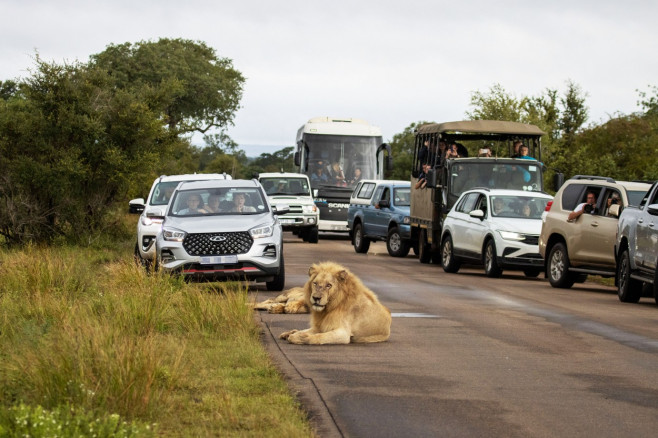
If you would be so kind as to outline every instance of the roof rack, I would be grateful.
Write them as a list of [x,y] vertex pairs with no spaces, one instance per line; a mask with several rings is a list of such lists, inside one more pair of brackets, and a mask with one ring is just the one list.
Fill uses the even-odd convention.
[[571,178],[571,179],[584,180],[601,180],[612,183],[616,183],[616,182],[613,178],[609,177],[596,176],[590,175],[576,175],[572,177]]

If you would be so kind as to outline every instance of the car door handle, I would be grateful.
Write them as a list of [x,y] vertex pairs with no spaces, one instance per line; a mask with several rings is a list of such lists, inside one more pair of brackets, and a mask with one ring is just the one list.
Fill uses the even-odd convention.
[[643,219],[639,219],[638,222],[638,223],[642,224],[644,222]]
[[593,222],[592,221],[591,226],[596,227],[598,227],[599,223],[598,225],[598,222]]
[[654,223],[652,222],[647,225],[650,227],[654,227]]

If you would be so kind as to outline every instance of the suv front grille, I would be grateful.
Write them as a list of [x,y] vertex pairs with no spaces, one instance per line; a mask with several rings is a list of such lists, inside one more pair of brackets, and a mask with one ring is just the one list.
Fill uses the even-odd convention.
[[303,210],[301,205],[289,205],[289,212],[292,213],[296,214],[300,214],[304,211]]
[[228,232],[224,233],[216,233],[188,234],[183,241],[183,246],[187,253],[194,256],[218,255],[237,254],[244,254],[248,252],[253,244],[253,240],[248,232]]

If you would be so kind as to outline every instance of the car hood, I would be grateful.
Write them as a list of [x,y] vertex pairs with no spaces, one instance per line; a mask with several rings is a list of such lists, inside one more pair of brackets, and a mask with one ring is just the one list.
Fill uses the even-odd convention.
[[496,219],[491,221],[491,227],[500,231],[507,231],[533,235],[537,235],[541,234],[542,222],[541,218],[537,219],[515,218],[494,218]]
[[256,226],[266,224],[272,224],[273,221],[270,213],[261,213],[259,214],[233,215],[201,216],[195,217],[177,217],[167,216],[163,224],[164,227],[173,227],[189,233],[231,232],[247,231]]

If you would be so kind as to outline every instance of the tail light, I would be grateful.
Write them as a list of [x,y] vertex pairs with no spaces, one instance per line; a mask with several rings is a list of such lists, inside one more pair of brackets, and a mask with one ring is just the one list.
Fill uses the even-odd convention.
[[549,212],[551,208],[553,201],[548,201],[546,206],[545,209],[546,212]]

